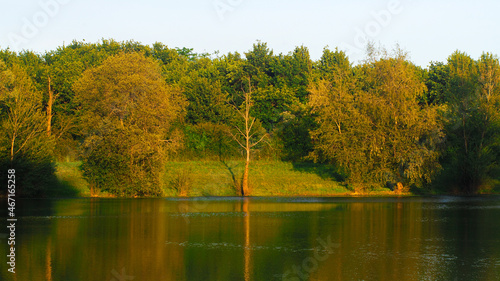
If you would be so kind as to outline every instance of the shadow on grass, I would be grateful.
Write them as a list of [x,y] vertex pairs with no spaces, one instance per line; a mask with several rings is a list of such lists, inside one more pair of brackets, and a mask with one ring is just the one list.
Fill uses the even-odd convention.
[[[12,178],[12,182],[15,186],[15,192],[16,196],[27,198],[39,198],[62,197],[74,197],[79,195],[78,187],[71,184],[74,182],[84,182],[78,163],[60,165],[51,161],[35,161],[31,159],[19,158],[12,161],[2,161],[0,164],[0,174],[3,178],[7,178],[7,172],[8,170]],[[0,195],[5,196],[8,189],[4,189],[0,191]],[[73,178],[77,180],[72,182]]]
[[61,162],[57,164],[55,179],[52,185],[45,190],[46,197],[78,197],[83,195],[88,189],[88,183],[84,180],[82,172],[80,168],[81,164],[80,162]]
[[59,197],[76,197],[80,196],[80,192],[71,182],[64,180],[57,179],[53,186],[52,186],[45,191],[46,197],[54,198]]
[[346,176],[339,170],[339,168],[334,165],[328,164],[315,163],[307,162],[297,162],[292,164],[293,170],[306,173],[313,173],[319,176],[323,179],[328,180],[333,180],[338,182],[342,182],[346,180]]
[[[426,196],[431,195],[433,194],[433,191],[431,187],[430,186],[424,187],[418,187],[414,185],[411,185],[409,189],[409,191],[412,195],[421,196]],[[437,192],[435,191],[434,191],[435,194]]]
[[497,168],[494,172],[493,170],[493,174],[498,175],[494,178],[493,182],[492,187],[492,192],[498,194],[500,193],[500,168]]
[[237,164],[233,166],[230,166],[227,161],[225,161],[221,159],[220,161],[223,165],[228,171],[231,177],[234,190],[235,190],[235,192],[239,193],[240,186],[241,184],[241,180],[238,180],[233,169],[237,167],[239,165]]

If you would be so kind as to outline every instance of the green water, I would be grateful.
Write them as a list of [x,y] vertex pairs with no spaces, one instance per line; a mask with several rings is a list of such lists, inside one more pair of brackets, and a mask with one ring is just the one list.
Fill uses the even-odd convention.
[[312,199],[264,198],[134,199],[88,199],[20,200],[16,207],[16,274],[8,273],[7,254],[6,205],[2,204],[2,220],[5,225],[0,233],[0,261],[2,265],[0,280],[66,280],[70,281],[179,280],[500,280],[500,197],[438,197],[434,198],[316,198]]

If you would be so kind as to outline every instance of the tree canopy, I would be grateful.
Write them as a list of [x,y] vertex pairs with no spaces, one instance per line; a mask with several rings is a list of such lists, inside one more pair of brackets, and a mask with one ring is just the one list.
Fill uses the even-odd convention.
[[181,116],[184,102],[178,90],[174,87],[167,85],[161,75],[159,63],[138,53],[127,54],[123,53],[108,58],[98,67],[88,69],[73,86],[76,101],[81,111],[82,133],[85,137],[82,154],[84,174],[97,189],[109,190],[122,195],[161,195],[159,184],[159,174],[167,149],[175,149],[179,141],[172,132],[172,126]]
[[52,184],[54,171],[53,152],[54,147],[53,138],[47,135],[45,124],[45,115],[42,110],[42,95],[37,92],[25,70],[20,65],[14,64],[10,67],[0,60],[0,124],[2,132],[0,136],[0,167],[4,175],[8,169],[15,169],[18,175],[22,176],[23,180],[17,186],[18,194],[23,195],[36,196],[41,194],[43,185]]
[[[265,141],[254,147],[250,157],[296,162],[314,161],[335,166],[345,179],[345,183],[357,189],[381,186],[423,188],[436,184],[452,191],[475,193],[498,185],[500,170],[500,72],[498,56],[486,52],[477,60],[460,51],[453,52],[445,62],[433,62],[426,68],[415,66],[400,49],[392,53],[369,46],[366,60],[353,65],[342,50],[325,48],[321,57],[314,62],[306,46],[298,46],[288,53],[277,54],[265,43],[258,41],[246,53],[200,54],[188,47],[170,47],[159,42],[149,46],[133,41],[120,42],[104,39],[97,43],[75,42],[41,54],[28,51],[17,53],[0,49],[0,120],[2,128],[0,153],[2,166],[21,165],[36,178],[41,172],[54,175],[54,161],[81,161],[85,176],[96,192],[102,189],[121,196],[157,196],[162,194],[162,168],[166,160],[241,159],[250,154],[247,145],[239,146],[244,138],[235,137],[237,129],[245,128],[241,112],[252,122],[253,142],[265,135]],[[32,194],[44,193],[34,183]]]
[[318,117],[319,128],[313,132],[313,137],[317,139],[317,157],[321,156],[341,166],[348,175],[352,184],[363,187],[375,183],[383,184],[400,182],[405,185],[430,182],[434,173],[439,170],[437,145],[443,141],[442,126],[439,120],[437,108],[419,105],[419,97],[425,92],[425,86],[412,64],[405,60],[403,55],[399,54],[393,57],[383,57],[361,67],[358,75],[344,64],[338,64],[335,68],[330,70],[330,80],[320,80],[311,90],[310,104]]

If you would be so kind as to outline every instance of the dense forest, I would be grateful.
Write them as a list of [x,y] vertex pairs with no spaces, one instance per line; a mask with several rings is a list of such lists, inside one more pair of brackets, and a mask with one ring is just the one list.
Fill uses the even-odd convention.
[[43,196],[45,187],[55,183],[56,162],[80,160],[82,171],[92,190],[103,190],[119,196],[162,196],[161,177],[167,161],[222,160],[238,159],[246,163],[241,182],[241,195],[248,195],[248,168],[255,159],[294,162],[313,162],[334,166],[343,184],[352,190],[365,190],[378,186],[387,186],[394,190],[438,188],[446,191],[473,194],[500,184],[500,65],[497,55],[486,53],[475,59],[460,51],[453,52],[445,62],[432,62],[427,69],[414,65],[400,48],[390,51],[368,44],[366,59],[355,65],[342,50],[325,48],[320,59],[313,62],[306,47],[301,46],[286,54],[274,54],[266,43],[258,42],[247,53],[199,54],[188,48],[170,48],[160,42],[150,46],[131,41],[103,40],[97,43],[75,42],[41,54],[28,51],[17,53],[6,49],[0,50],[0,172],[5,179],[8,169],[15,169],[19,179],[18,192],[25,196]]

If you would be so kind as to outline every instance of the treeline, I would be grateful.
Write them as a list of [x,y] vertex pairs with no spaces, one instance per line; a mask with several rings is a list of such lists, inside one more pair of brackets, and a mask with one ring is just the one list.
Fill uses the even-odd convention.
[[390,52],[369,46],[366,61],[354,65],[342,51],[325,48],[321,59],[312,61],[305,46],[296,47],[290,54],[276,54],[264,43],[258,42],[246,54],[197,54],[187,48],[170,48],[158,42],[150,46],[131,41],[102,40],[98,43],[75,42],[43,54],[26,51],[18,53],[0,49],[0,120],[2,128],[0,143],[1,173],[5,174],[8,168],[15,168],[20,178],[19,191],[26,196],[42,196],[44,187],[54,183],[55,161],[81,160],[84,174],[92,188],[126,196],[161,196],[163,164],[168,160],[208,159],[222,161],[232,159],[271,159],[296,162],[313,161],[335,165],[349,187],[355,190],[384,185],[398,190],[427,187],[436,182],[445,190],[473,193],[498,184],[500,150],[500,69],[498,56],[486,53],[476,60],[457,50],[444,62],[434,62],[426,69],[414,65],[400,49]]

